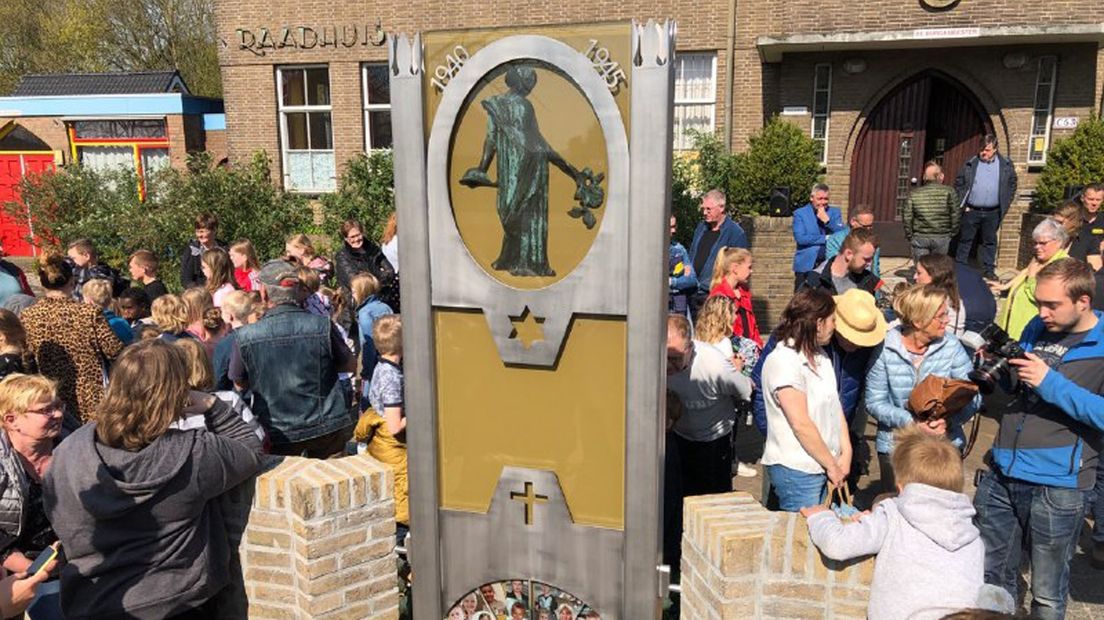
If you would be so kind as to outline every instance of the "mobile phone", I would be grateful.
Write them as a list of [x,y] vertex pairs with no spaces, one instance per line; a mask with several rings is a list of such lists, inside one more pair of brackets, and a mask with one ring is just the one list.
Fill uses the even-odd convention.
[[36,557],[27,571],[28,576],[34,576],[40,572],[53,560],[59,556],[59,545],[54,545],[46,548]]

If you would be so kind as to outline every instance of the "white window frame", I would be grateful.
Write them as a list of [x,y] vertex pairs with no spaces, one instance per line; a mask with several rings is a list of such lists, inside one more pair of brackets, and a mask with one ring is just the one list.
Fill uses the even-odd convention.
[[[704,105],[710,105],[710,115],[709,132],[716,131],[717,76],[717,51],[702,51],[700,52],[678,52],[676,56],[676,63],[688,57],[701,57],[708,56],[711,61],[711,78],[712,92],[710,97],[700,98],[674,99],[674,108]],[[673,147],[675,151],[686,151],[692,149],[692,145],[685,145],[681,147],[677,142],[680,135],[676,133]],[[677,73],[682,65],[676,64],[675,69]],[[674,113],[671,118],[677,119],[678,115]],[[676,81],[680,78],[676,73]]]
[[364,146],[365,152],[368,153],[374,150],[389,150],[389,148],[372,148],[371,143],[371,132],[369,118],[369,113],[382,111],[391,112],[392,106],[390,102],[385,104],[371,103],[369,99],[368,78],[368,66],[382,66],[387,67],[387,61],[381,61],[379,62],[365,62],[361,64],[362,90],[363,116],[365,141]]
[[[1046,164],[1051,139],[1058,64],[1058,58],[1054,55],[1044,55],[1037,59],[1035,88],[1033,94],[1033,103],[1029,131],[1029,137],[1027,147],[1027,165],[1032,166],[1041,166]],[[1042,134],[1034,133],[1035,117],[1037,113],[1043,110],[1038,99],[1038,93],[1041,83],[1043,64],[1044,60],[1052,60],[1051,73],[1049,77],[1049,94],[1045,109],[1047,114],[1046,120]],[[1032,146],[1037,138],[1043,138],[1043,147],[1040,151],[1041,155],[1036,158],[1032,159]]]
[[[283,185],[286,191],[307,194],[332,193],[336,190],[336,159],[334,164],[335,177],[331,179],[332,187],[290,187],[290,174],[288,164],[288,152],[327,153],[336,158],[335,149],[310,149],[310,123],[308,115],[307,128],[308,149],[290,149],[288,145],[287,114],[294,113],[329,112],[331,121],[331,132],[330,143],[334,144],[332,92],[332,82],[330,89],[330,105],[308,105],[284,106],[282,72],[289,71],[325,68],[329,79],[329,65],[325,63],[275,65],[275,75],[277,103],[277,111],[279,123]],[[317,186],[317,179],[313,179],[313,167],[312,169],[312,179]],[[307,79],[304,74],[304,85]]]
[[[820,164],[826,167],[828,162],[828,155],[830,128],[831,102],[833,69],[831,63],[816,63],[814,67],[813,93],[810,108],[810,137],[823,144],[822,153]],[[826,109],[823,114],[818,114],[816,107],[817,95],[820,91],[827,93],[826,102]],[[824,123],[823,138],[815,138],[815,129],[818,119],[822,119]],[[822,66],[827,68],[827,84],[823,85],[819,84],[818,79],[819,70]]]

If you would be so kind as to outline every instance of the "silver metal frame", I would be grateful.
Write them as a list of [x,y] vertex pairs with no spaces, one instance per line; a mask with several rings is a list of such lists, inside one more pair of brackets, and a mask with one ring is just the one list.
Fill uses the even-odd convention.
[[388,37],[392,101],[403,102],[392,109],[395,204],[403,223],[399,230],[399,252],[404,276],[401,280],[404,327],[404,367],[408,378],[403,403],[409,414],[407,436],[409,453],[417,456],[408,460],[410,520],[412,533],[407,546],[412,565],[417,567],[418,586],[414,590],[414,605],[419,611],[419,618],[443,618],[441,599],[441,553],[439,543],[437,472],[437,446],[435,341],[430,293],[432,282],[429,260],[430,241],[427,214],[428,204],[425,183],[426,178],[422,75],[424,68],[420,34],[411,40],[403,34]]
[[[428,172],[431,248],[431,266],[435,279],[432,294],[433,306],[482,309],[502,359],[508,363],[550,367],[555,362],[573,314],[584,313],[624,316],[626,312],[626,279],[611,278],[611,274],[628,274],[627,230],[629,187],[629,150],[622,117],[612,94],[587,57],[560,41],[539,35],[518,35],[500,39],[475,52],[449,82],[436,113],[428,147]],[[453,133],[462,109],[483,77],[500,66],[515,60],[539,60],[558,68],[583,92],[599,120],[607,144],[608,189],[604,216],[590,251],[570,273],[554,284],[535,290],[510,288],[485,271],[472,257],[456,226],[450,197],[448,165]],[[543,338],[526,348],[519,338],[510,339],[513,328],[509,316],[520,316],[526,307],[536,316],[544,317]],[[492,193],[485,193],[493,203]]]
[[655,618],[658,598],[666,594],[659,569],[663,518],[662,503],[666,389],[666,272],[659,267],[667,264],[669,239],[670,183],[673,131],[674,56],[676,33],[675,22],[656,23],[650,20],[645,25],[633,24],[631,123],[631,212],[629,224],[629,264],[635,266],[634,277],[624,279],[629,283],[626,414],[625,550],[622,613],[624,618]]
[[[404,363],[409,378],[405,402],[409,411],[410,479],[411,527],[410,552],[417,579],[414,596],[419,619],[442,618],[445,607],[482,583],[513,578],[535,579],[565,589],[599,610],[605,620],[655,618],[666,586],[658,566],[660,555],[665,376],[665,283],[662,271],[667,256],[672,131],[674,23],[632,24],[631,143],[612,95],[587,58],[566,44],[540,35],[514,35],[492,43],[471,56],[446,88],[425,149],[421,37],[390,36],[392,115],[396,180],[396,204],[403,222],[400,232],[404,318]],[[487,515],[440,508],[433,307],[482,309],[504,362],[550,367],[554,363],[574,313],[628,317],[624,531],[574,524],[555,473],[514,467],[504,467]],[[482,77],[503,63],[530,58],[557,66],[587,97],[599,121],[607,144],[608,188],[604,218],[587,256],[562,280],[541,289],[523,290],[506,286],[476,263],[459,235],[450,205],[447,167],[451,137],[460,112]],[[525,307],[544,320],[544,340],[527,349],[508,337],[513,329],[508,317],[520,315]],[[534,524],[525,526],[508,497],[528,482],[549,501],[536,508]]]

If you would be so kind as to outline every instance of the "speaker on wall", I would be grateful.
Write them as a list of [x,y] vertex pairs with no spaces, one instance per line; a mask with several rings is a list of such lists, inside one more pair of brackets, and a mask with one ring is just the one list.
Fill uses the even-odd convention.
[[793,212],[792,205],[790,198],[791,194],[791,189],[787,186],[774,187],[770,192],[768,207],[769,216],[778,217],[791,217]]

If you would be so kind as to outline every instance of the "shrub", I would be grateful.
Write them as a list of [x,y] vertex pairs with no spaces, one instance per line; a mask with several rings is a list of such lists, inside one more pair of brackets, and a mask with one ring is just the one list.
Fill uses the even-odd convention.
[[[696,178],[700,192],[717,187],[726,193],[728,213],[735,218],[748,215],[763,215],[768,213],[770,191],[776,187],[789,187],[793,198],[806,196],[820,177],[819,146],[793,124],[774,117],[759,134],[749,137],[749,148],[744,152],[732,154],[714,133],[698,133],[694,139]],[[677,194],[680,170],[676,166],[673,176],[673,194]],[[684,225],[680,215],[679,226]]]
[[676,232],[673,238],[689,249],[695,228],[700,218],[700,204],[698,186],[696,179],[694,158],[676,155],[673,159],[672,180],[672,214],[676,219]]
[[312,211],[303,197],[283,192],[271,183],[269,160],[263,153],[256,154],[249,163],[233,168],[212,167],[209,154],[203,153],[190,157],[187,171],[165,169],[149,176],[146,200],[139,200],[136,175],[128,170],[101,173],[74,164],[53,172],[24,178],[19,187],[25,206],[12,202],[3,206],[9,214],[30,214],[39,246],[61,250],[67,242],[83,237],[91,239],[105,262],[126,272],[126,257],[139,247],[153,251],[161,260],[160,276],[172,290],[179,287],[180,253],[194,234],[193,217],[200,212],[214,213],[219,219],[219,238],[228,243],[243,237],[252,240],[261,260],[282,255],[286,236],[293,232],[312,232]]
[[1081,186],[1104,181],[1104,121],[1093,114],[1082,120],[1072,135],[1054,143],[1047,154],[1047,162],[1040,175],[1032,202],[1032,209],[1039,212],[1048,213],[1060,206],[1063,201],[1067,186]]
[[367,155],[359,154],[348,161],[337,192],[321,196],[323,215],[322,231],[332,240],[332,250],[340,249],[342,241],[340,230],[341,224],[347,219],[357,219],[363,224],[365,237],[378,243],[390,215],[394,210],[394,177],[392,151],[376,150]]
[[749,147],[745,152],[734,154],[727,195],[729,212],[736,215],[767,214],[771,189],[783,186],[791,188],[791,200],[807,196],[820,175],[821,168],[818,145],[795,125],[775,117],[763,129],[760,133],[749,138]]

